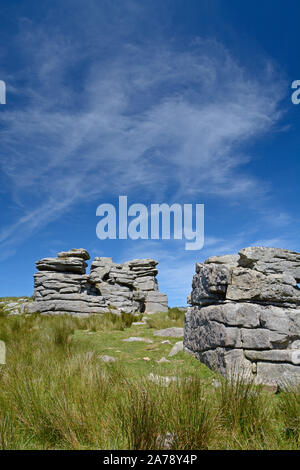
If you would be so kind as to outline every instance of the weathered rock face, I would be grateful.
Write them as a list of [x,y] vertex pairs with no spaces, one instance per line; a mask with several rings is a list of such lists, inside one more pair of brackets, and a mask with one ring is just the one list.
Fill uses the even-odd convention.
[[196,272],[192,284],[192,292],[188,300],[192,306],[187,309],[184,334],[184,348],[193,354],[209,367],[217,370],[224,375],[239,374],[258,383],[285,385],[287,384],[300,383],[300,290],[297,284],[300,280],[300,254],[288,250],[260,247],[249,247],[240,251],[238,255],[231,255],[211,257],[203,263],[196,263]]
[[156,261],[151,259],[132,260],[123,264],[114,264],[111,258],[104,257],[93,259],[90,274],[86,274],[87,261],[90,257],[86,249],[73,249],[66,252],[58,253],[58,258],[45,258],[35,263],[39,272],[34,275],[34,300],[28,308],[28,312],[37,312],[52,314],[70,313],[80,315],[103,313],[109,311],[134,313],[139,311],[149,313],[168,310],[168,300],[166,295],[158,291]]

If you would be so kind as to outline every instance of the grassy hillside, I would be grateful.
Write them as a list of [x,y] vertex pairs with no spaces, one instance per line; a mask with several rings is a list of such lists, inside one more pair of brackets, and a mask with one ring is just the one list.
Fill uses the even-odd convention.
[[[181,338],[165,338],[154,335],[155,330],[171,326],[183,326],[183,313],[173,308],[169,313],[152,315],[145,325],[131,325],[137,319],[130,315],[117,316],[110,314],[81,319],[68,316],[48,317],[37,315],[16,315],[8,316],[3,311],[0,320],[0,339],[5,341],[7,350],[6,365],[0,366],[0,449],[144,449],[167,448],[188,449],[298,449],[300,444],[300,393],[290,391],[272,395],[259,388],[241,383],[233,384],[222,379],[192,357],[181,351],[173,357],[168,357],[171,348]],[[147,341],[133,342],[122,341],[130,337],[141,337]],[[103,362],[103,355],[113,358],[114,362]],[[164,356],[169,362],[158,363]],[[160,377],[169,377],[167,382]],[[162,341],[169,340],[170,344]]]

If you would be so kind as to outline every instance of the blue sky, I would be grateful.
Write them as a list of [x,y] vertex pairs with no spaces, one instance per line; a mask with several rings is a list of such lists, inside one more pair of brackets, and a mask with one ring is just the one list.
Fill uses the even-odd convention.
[[[195,262],[216,254],[233,253],[248,245],[276,246],[300,251],[299,232],[299,147],[300,107],[291,103],[291,82],[300,78],[299,43],[299,1],[290,1],[176,0],[111,1],[93,0],[1,1],[0,58],[0,77],[7,85],[7,105],[0,105],[0,195],[1,215],[0,238],[0,296],[31,295],[35,261],[69,248],[84,247],[94,256],[112,256],[118,263],[132,258],[153,257],[159,261],[159,289],[168,294],[171,305],[183,305],[190,288]],[[205,245],[201,251],[185,251],[185,240],[99,240],[96,236],[96,207],[102,203],[117,204],[119,195],[128,195],[128,203],[194,203],[205,204]]]

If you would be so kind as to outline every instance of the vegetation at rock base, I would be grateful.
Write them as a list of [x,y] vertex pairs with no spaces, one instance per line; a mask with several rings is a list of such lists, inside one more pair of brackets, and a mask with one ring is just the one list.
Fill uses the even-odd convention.
[[[300,445],[300,391],[282,391],[275,395],[267,393],[264,389],[240,382],[236,383],[221,378],[191,356],[180,351],[175,357],[168,357],[169,352],[178,339],[154,336],[155,330],[169,326],[183,326],[183,312],[171,309],[168,314],[155,314],[142,325],[132,325],[133,321],[141,320],[130,314],[117,316],[111,313],[82,318],[68,316],[14,315],[0,317],[0,339],[6,343],[6,365],[0,365],[0,449],[156,449],[160,448],[181,449],[298,449]],[[176,377],[167,385],[162,382],[149,380],[150,373],[162,377]],[[153,342],[126,342],[122,340],[134,336],[148,339]],[[115,362],[105,363],[102,358],[105,354],[115,358]],[[170,362],[156,362],[163,357]]]

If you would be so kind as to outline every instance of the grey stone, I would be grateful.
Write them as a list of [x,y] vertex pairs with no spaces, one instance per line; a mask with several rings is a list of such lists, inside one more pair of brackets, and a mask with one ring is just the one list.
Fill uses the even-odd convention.
[[246,358],[242,349],[233,349],[225,352],[224,357],[226,370],[229,375],[234,378],[239,379],[243,378],[245,380],[252,380],[253,375],[252,366],[251,362]]
[[107,363],[110,362],[114,362],[117,360],[113,357],[108,355],[101,355],[103,356],[99,356],[102,361]]
[[112,265],[113,263],[112,257],[95,257],[91,264],[91,268],[103,267]]
[[142,291],[156,291],[157,289],[157,284],[155,278],[150,276],[141,276],[143,277],[139,277],[135,280],[134,285],[136,288]]
[[269,384],[276,384],[283,388],[287,387],[300,386],[300,367],[295,365],[282,363],[258,362],[257,365],[257,370],[256,383]]
[[18,307],[19,303],[17,302],[10,302],[6,304],[6,308],[8,309],[12,309],[16,307]]
[[155,362],[159,363],[157,364],[164,363],[168,363],[172,362],[164,357],[162,357],[162,358]]
[[257,350],[266,349],[271,349],[276,346],[285,345],[288,341],[288,335],[280,333],[261,328],[251,329],[247,329],[241,328],[241,341],[243,349],[259,349]]
[[39,286],[44,286],[44,288],[56,288],[59,289],[67,286],[65,284],[79,285],[87,280],[85,276],[78,274],[71,273],[51,272],[42,271],[35,274],[34,277],[35,288]]
[[261,313],[260,318],[261,324],[264,328],[286,334],[290,334],[289,333],[291,327],[291,323],[289,318],[285,310],[281,308],[274,306],[264,307]]
[[146,292],[140,291],[133,291],[133,299],[139,302],[144,303],[146,298]]
[[183,337],[184,333],[184,329],[180,327],[172,327],[168,328],[160,330],[154,332],[154,336],[173,337]]
[[6,364],[6,346],[4,341],[0,340],[0,364]]
[[109,265],[104,267],[101,267],[92,269],[90,275],[90,281],[94,283],[94,284],[99,283],[100,283],[109,277],[110,269]]
[[217,264],[221,264],[226,265],[230,267],[236,267],[238,266],[238,262],[240,258],[240,256],[238,255],[233,254],[233,255],[213,256],[205,260],[204,264],[212,264],[210,263]]
[[186,322],[193,321],[193,326],[200,326],[208,321],[216,321],[224,324],[228,326],[238,326],[248,328],[257,328],[260,324],[260,314],[262,310],[261,306],[254,304],[226,303],[228,304],[213,305],[200,308],[198,307],[191,307],[187,310],[186,317]]
[[200,353],[198,353],[198,356],[202,362],[212,369],[220,372],[222,375],[237,379],[238,378],[242,378],[248,380],[252,380],[253,375],[252,371],[251,362],[245,358],[244,354],[242,349],[227,349],[218,347],[218,348]]
[[80,293],[80,287],[78,286],[68,286],[70,287],[65,287],[60,289],[60,293],[64,293],[68,294],[73,293]]
[[151,267],[155,267],[158,263],[158,262],[152,259],[148,258],[146,259],[135,259],[130,261],[126,263],[130,268],[135,269]]
[[300,328],[300,310],[299,308],[297,309],[286,309],[285,312],[287,316],[289,319],[289,332],[291,336],[295,337],[299,336]]
[[197,274],[194,276],[192,284],[193,289],[191,296],[191,301],[193,305],[201,305],[207,302],[224,299],[225,297],[227,286],[230,281],[230,269],[226,265],[212,264],[201,265],[197,264]]
[[185,329],[184,343],[187,348],[194,351],[203,351],[219,347],[241,347],[241,336],[240,329],[235,327],[227,327],[220,323],[212,321],[206,321],[202,326],[198,326],[194,328]]
[[284,350],[278,349],[271,350],[262,351],[252,350],[245,350],[245,357],[252,361],[282,362],[289,363],[297,365],[300,363],[300,349],[282,349]]
[[76,273],[85,274],[85,268],[87,267],[87,263],[81,259],[74,257],[68,258],[45,258],[41,260],[36,262],[37,269],[40,271],[48,271],[69,272]]
[[231,281],[227,288],[226,299],[236,301],[249,301],[253,300],[258,301],[274,303],[279,303],[283,302],[294,303],[300,302],[300,291],[297,287],[296,281],[290,276],[283,274],[270,274],[266,275],[260,272],[253,270],[239,267],[232,269]]
[[178,352],[183,351],[183,341],[178,341],[180,342],[176,342],[174,346],[172,348],[169,354],[167,355],[170,357],[171,357],[175,356]]
[[90,258],[90,256],[87,250],[82,248],[78,248],[80,249],[72,249],[68,251],[58,253],[58,258],[65,258],[76,257],[80,258],[84,260],[89,260]]
[[166,295],[160,292],[152,291],[154,292],[147,292],[145,300],[145,312],[146,314],[150,314],[160,312],[168,312],[168,299]]
[[257,270],[266,274],[280,274],[285,273],[289,274],[297,280],[297,282],[300,282],[300,254],[289,250],[275,248],[261,247],[249,247],[244,249],[239,252],[240,258],[239,265],[242,266]]
[[124,342],[140,342],[153,343],[153,341],[147,338],[141,337],[129,337],[131,338],[123,339]]

